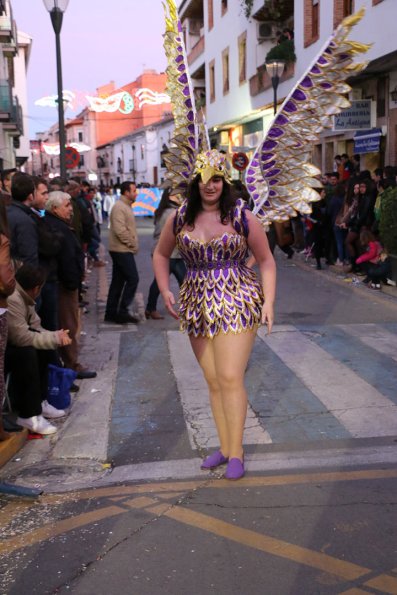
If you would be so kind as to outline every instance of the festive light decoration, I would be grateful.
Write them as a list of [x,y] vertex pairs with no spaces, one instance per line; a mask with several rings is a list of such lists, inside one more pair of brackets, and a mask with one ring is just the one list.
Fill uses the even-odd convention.
[[148,88],[141,88],[136,91],[135,96],[138,100],[138,104],[140,109],[144,104],[153,105],[157,105],[165,103],[170,103],[171,99],[169,95],[165,93],[156,92]]
[[89,102],[89,109],[96,112],[107,112],[112,113],[118,111],[124,114],[128,114],[132,112],[134,108],[134,101],[130,93],[124,91],[120,92],[105,98],[100,97],[86,96]]
[[[43,107],[51,107],[56,108],[58,105],[58,95],[50,95],[41,98],[35,101],[35,105]],[[64,108],[71,107],[73,106],[76,96],[72,91],[63,90],[63,96]]]
[[[42,147],[46,154],[52,156],[56,156],[60,154],[59,143],[42,143]],[[71,142],[68,146],[72,147],[81,153],[91,150],[91,147],[82,143]]]
[[[64,90],[63,95],[64,105],[65,109],[69,107],[74,110],[85,106],[88,99],[89,109],[98,113],[103,112],[113,113],[118,111],[124,114],[129,114],[135,109],[135,104],[133,96],[128,91],[121,91],[107,97],[92,96],[78,91],[75,92]],[[139,110],[144,105],[158,105],[172,102],[168,94],[155,91],[148,88],[141,88],[136,91],[134,96],[137,100]],[[48,107],[57,108],[58,102],[58,95],[48,95],[35,101],[35,105],[43,107]]]

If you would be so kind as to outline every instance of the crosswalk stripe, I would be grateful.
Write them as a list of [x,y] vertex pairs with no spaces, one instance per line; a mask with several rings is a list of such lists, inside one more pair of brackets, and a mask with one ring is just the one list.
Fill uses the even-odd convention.
[[382,354],[391,358],[397,362],[397,335],[381,328],[378,325],[370,323],[372,324],[364,324],[338,325],[338,327],[343,329],[343,331],[358,339],[363,343]]
[[[210,448],[219,446],[219,443],[209,404],[208,389],[201,370],[192,351],[188,337],[178,331],[168,331],[167,336],[171,361],[181,399],[190,442],[193,449],[202,448]],[[248,406],[247,418],[245,427],[244,444],[266,444],[272,442],[270,435],[260,424],[252,409]]]
[[259,329],[258,335],[266,344],[282,361],[310,390],[348,431],[354,437],[370,437],[395,435],[397,428],[397,407],[374,387],[309,339],[309,337],[292,325],[276,326],[271,336],[267,337],[264,328]]

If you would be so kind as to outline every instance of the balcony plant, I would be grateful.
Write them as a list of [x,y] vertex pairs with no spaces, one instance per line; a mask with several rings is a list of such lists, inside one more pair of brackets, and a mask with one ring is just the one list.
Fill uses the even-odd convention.
[[293,40],[284,40],[279,43],[275,46],[267,53],[266,57],[266,61],[273,60],[283,60],[286,64],[293,63],[296,61],[295,49]]
[[[293,0],[263,0],[264,6],[264,13],[263,18],[267,20],[277,22],[281,22],[285,20],[287,14],[293,12]],[[254,0],[240,0],[241,5],[244,11],[246,18],[250,18],[253,8]]]
[[397,282],[397,188],[393,188],[389,187],[382,193],[380,209],[379,230],[381,240],[390,257],[392,266],[392,277],[393,281]]

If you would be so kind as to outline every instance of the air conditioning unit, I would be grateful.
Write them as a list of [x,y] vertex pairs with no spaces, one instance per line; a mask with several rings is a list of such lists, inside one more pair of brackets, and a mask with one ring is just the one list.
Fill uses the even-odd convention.
[[271,22],[257,22],[257,38],[258,42],[274,40],[277,38],[277,32],[278,30],[276,24]]

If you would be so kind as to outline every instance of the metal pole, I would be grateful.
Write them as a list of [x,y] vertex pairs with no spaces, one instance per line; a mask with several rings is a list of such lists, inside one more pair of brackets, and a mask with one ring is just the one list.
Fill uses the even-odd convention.
[[274,92],[274,98],[273,102],[274,116],[277,112],[277,90],[279,83],[279,77],[277,76],[273,76],[271,80],[272,80],[272,84]]
[[60,39],[60,34],[62,26],[63,14],[59,8],[53,8],[50,13],[52,23],[55,34],[56,46],[57,85],[58,97],[58,112],[59,134],[60,158],[60,175],[62,179],[66,181],[65,149],[66,139],[64,121],[63,87],[62,78],[61,50]]

